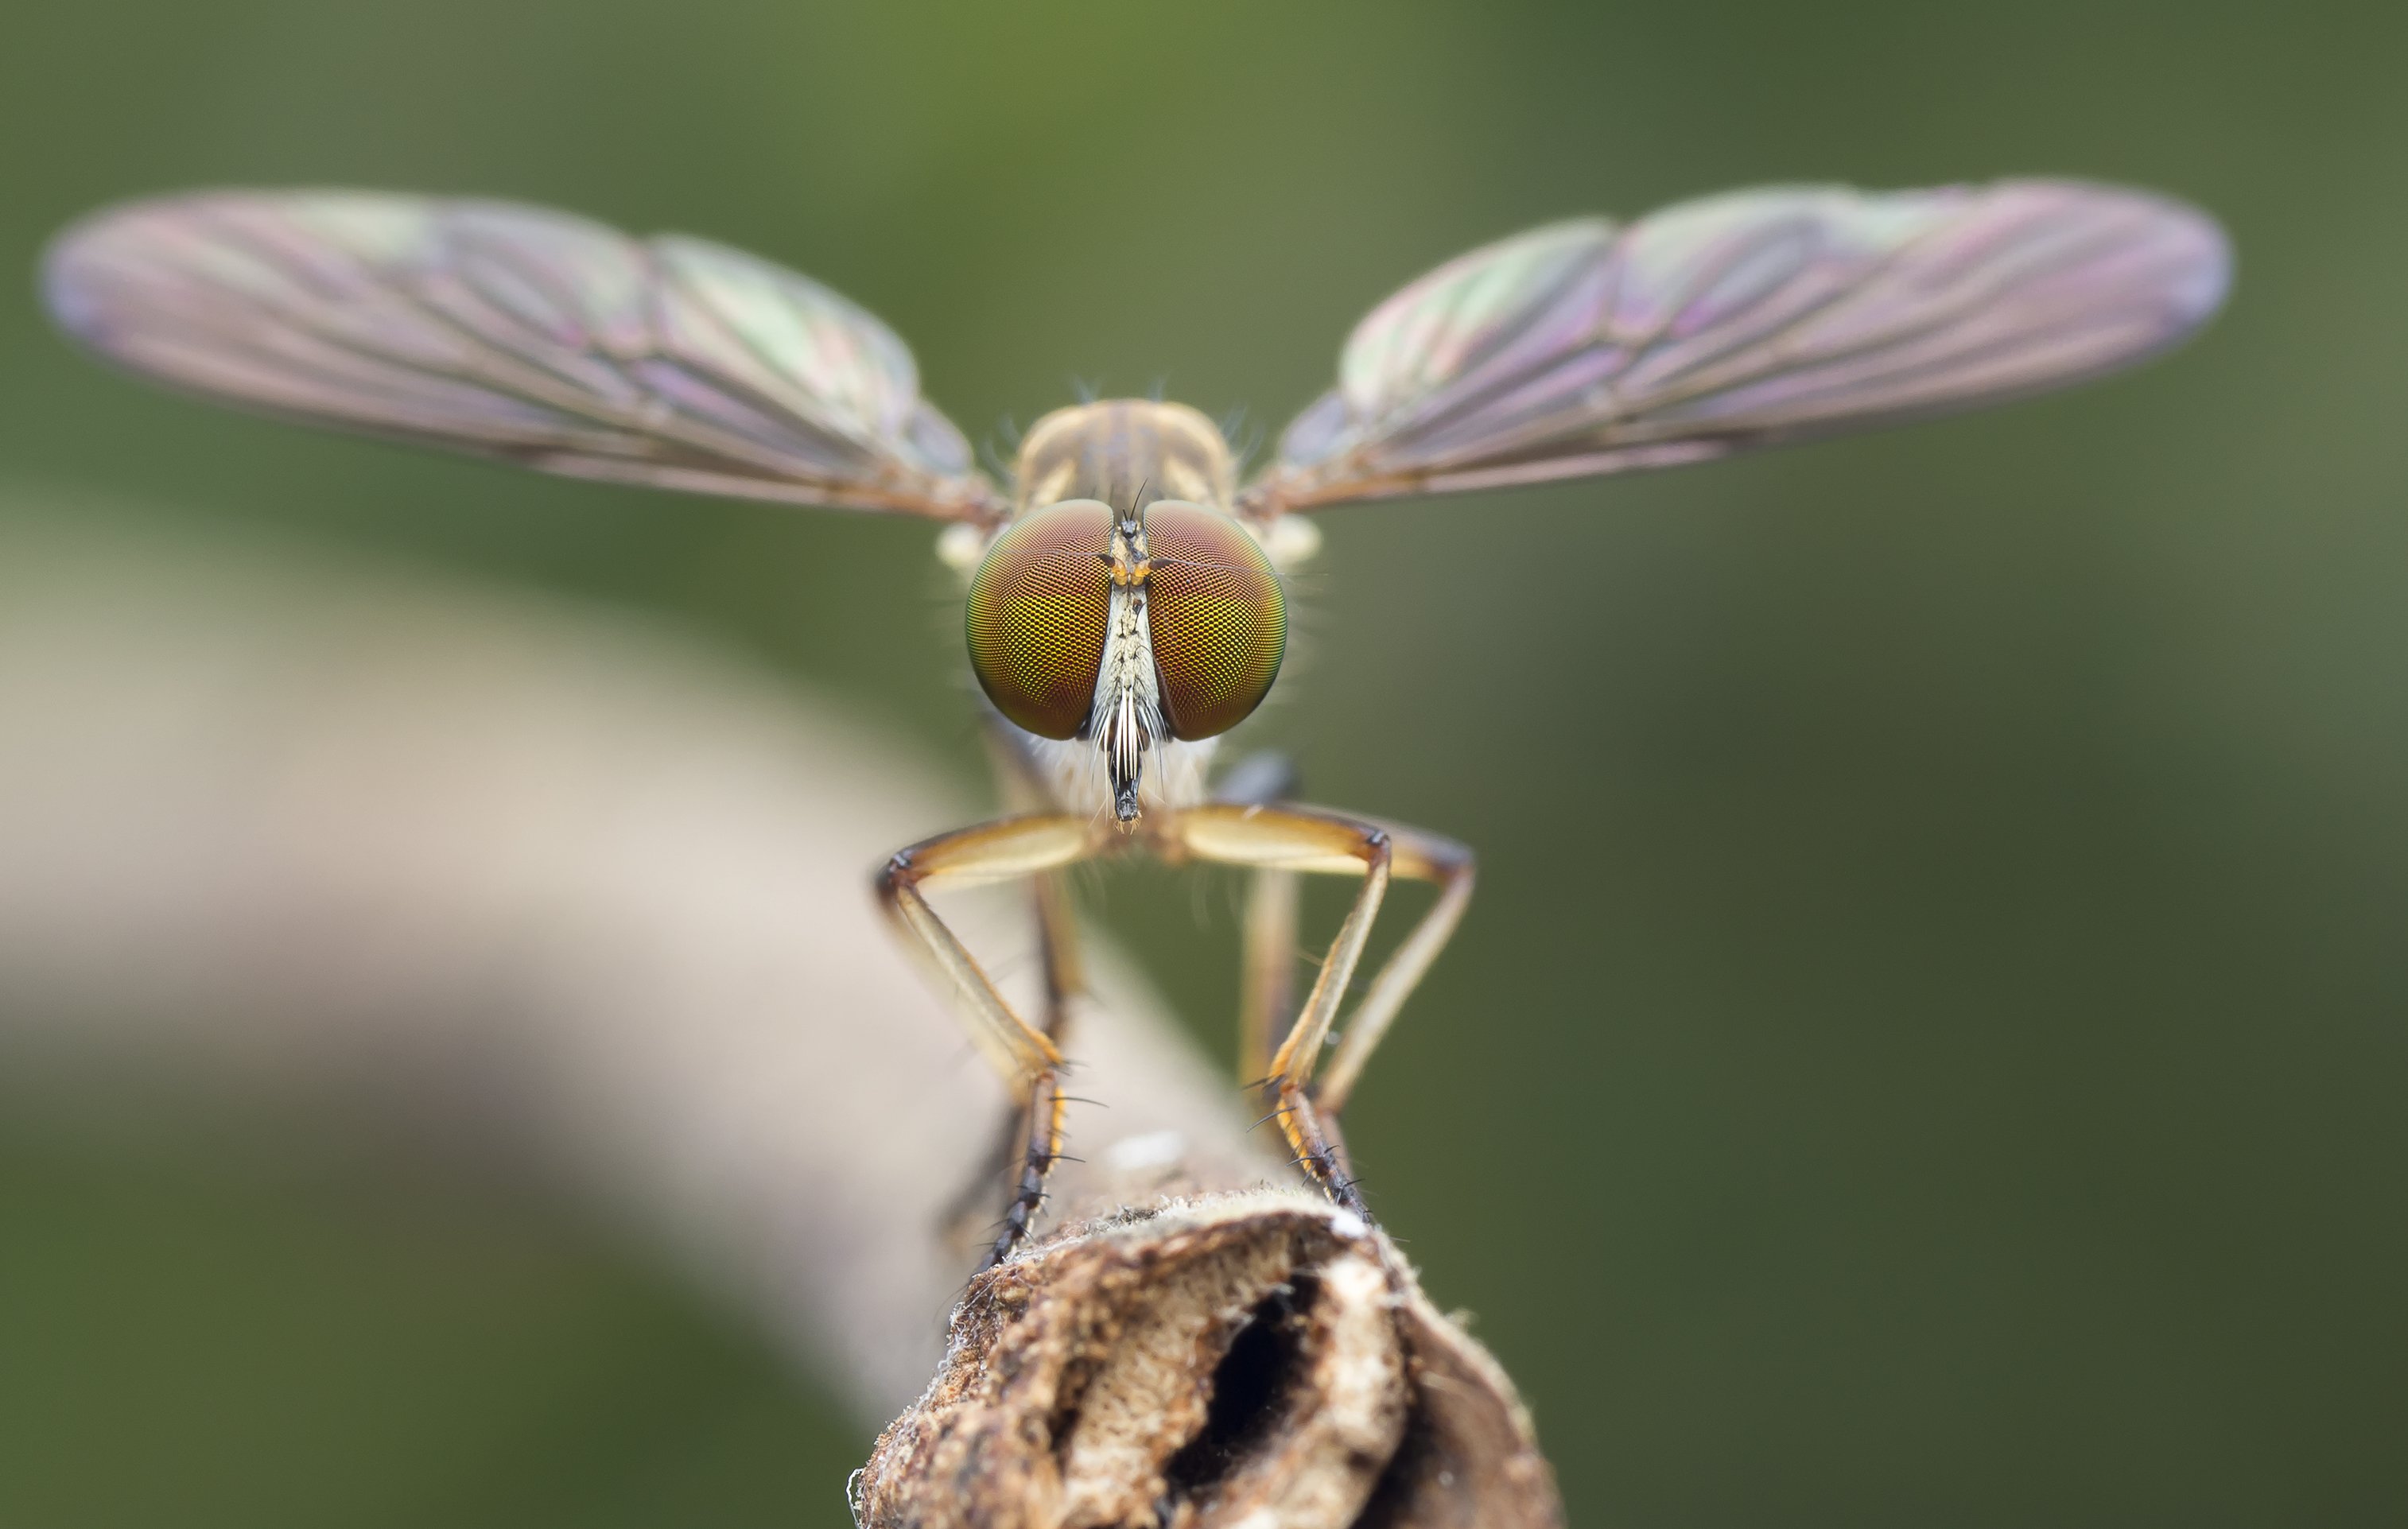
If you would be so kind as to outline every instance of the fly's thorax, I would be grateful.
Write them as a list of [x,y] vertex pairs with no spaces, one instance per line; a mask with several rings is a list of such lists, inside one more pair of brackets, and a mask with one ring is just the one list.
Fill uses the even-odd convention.
[[995,538],[971,582],[966,624],[970,657],[983,690],[1007,720],[1039,739],[1082,741],[1094,750],[1115,817],[1133,825],[1141,812],[1147,756],[1171,743],[1212,738],[1253,712],[1275,678],[1284,648],[1285,605],[1276,572],[1252,534],[1230,515],[1202,503],[1162,498],[1120,511],[1091,498],[1049,505],[1022,513]]
[[1015,514],[1071,499],[1097,499],[1111,506],[1142,509],[1141,500],[1178,499],[1226,509],[1232,502],[1235,488],[1233,457],[1218,427],[1197,410],[1184,405],[1141,400],[1108,400],[1057,409],[1039,420],[1023,439],[1013,473]]
[[[1015,463],[1010,513],[1000,522],[963,521],[949,526],[939,542],[939,557],[967,579],[977,571],[997,538],[1025,518],[1075,499],[1136,509],[1159,500],[1182,500],[1230,514],[1235,505],[1235,457],[1219,428],[1189,406],[1143,400],[1108,400],[1059,408],[1041,418],[1024,436]],[[1320,533],[1308,518],[1287,515],[1243,522],[1276,568],[1284,574],[1311,558],[1320,547]]]

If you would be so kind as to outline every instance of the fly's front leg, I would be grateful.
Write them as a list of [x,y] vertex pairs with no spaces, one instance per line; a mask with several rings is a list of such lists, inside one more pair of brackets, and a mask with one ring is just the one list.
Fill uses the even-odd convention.
[[1046,814],[1011,818],[944,835],[896,852],[882,869],[876,883],[882,908],[911,938],[906,943],[927,962],[968,1027],[970,1037],[1006,1082],[1023,1117],[1017,1143],[1021,1165],[998,1236],[985,1262],[988,1266],[1007,1256],[1025,1235],[1043,1198],[1045,1179],[1060,1154],[1064,1109],[1060,1050],[1049,1030],[1057,1027],[1068,993],[1059,984],[1076,980],[1074,958],[1041,934],[1047,949],[1048,1029],[1034,1027],[1013,1011],[968,951],[925,900],[923,887],[972,885],[1027,877],[1038,878],[1041,910],[1050,874],[1098,852],[1109,839],[1085,819]]
[[[1359,875],[1363,883],[1293,1024],[1269,1059],[1263,1085],[1299,1163],[1338,1204],[1368,1214],[1348,1169],[1334,1121],[1369,1056],[1455,927],[1471,893],[1474,862],[1468,849],[1439,836],[1312,808],[1215,805],[1182,812],[1171,833],[1176,848],[1198,859],[1255,867],[1263,873]],[[1396,875],[1438,885],[1440,898],[1380,969],[1348,1023],[1326,1079],[1315,1089],[1312,1076],[1390,882]],[[1271,909],[1263,919],[1283,911],[1292,931],[1293,910]]]
[[[1066,1050],[1074,1000],[1085,991],[1074,907],[1064,873],[1049,870],[1030,878],[1031,906],[1041,984],[1040,1009],[1033,1018],[1058,1050]],[[984,1222],[997,1185],[1009,1178],[1014,1186],[1005,1203],[1012,1205],[1028,1174],[1029,1142],[1039,1131],[1043,1101],[1032,1097],[1028,1104],[1008,1107],[989,1150],[950,1203],[943,1221],[949,1228]],[[983,714],[985,738],[1006,811],[1015,814],[1044,812],[1051,804],[1051,793],[1023,735],[990,709]]]

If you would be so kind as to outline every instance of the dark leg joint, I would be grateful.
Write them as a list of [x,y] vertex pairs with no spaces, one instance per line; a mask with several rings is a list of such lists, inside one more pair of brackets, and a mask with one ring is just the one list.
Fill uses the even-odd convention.
[[881,903],[891,907],[898,898],[901,893],[918,880],[910,850],[896,850],[879,870],[873,879],[873,889]]

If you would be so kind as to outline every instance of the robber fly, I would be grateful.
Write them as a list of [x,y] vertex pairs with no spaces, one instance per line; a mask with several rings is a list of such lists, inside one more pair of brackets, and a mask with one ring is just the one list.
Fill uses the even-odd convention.
[[[966,578],[966,643],[1013,814],[903,848],[877,874],[878,899],[952,999],[1015,1100],[1006,1213],[988,1262],[1007,1257],[1025,1235],[1063,1147],[1065,1022],[1080,975],[1062,871],[1085,859],[1131,850],[1249,867],[1240,1068],[1260,1087],[1302,1169],[1339,1205],[1366,1215],[1335,1122],[1367,1061],[1462,917],[1473,882],[1472,854],[1436,834],[1290,802],[1276,785],[1213,793],[1207,771],[1219,737],[1256,709],[1280,670],[1287,625],[1282,577],[1319,545],[1309,513],[1356,501],[1493,488],[1685,463],[2028,394],[2115,369],[2173,345],[2209,319],[2228,286],[2227,242],[2201,212],[2150,193],[2071,182],[2031,180],[1880,194],[1820,187],[1754,190],[1682,204],[1628,223],[1582,218],[1525,232],[1441,264],[1377,306],[1344,343],[1337,384],[1286,427],[1268,464],[1243,482],[1221,430],[1182,404],[1111,399],[1055,410],[1026,433],[1006,486],[977,470],[962,433],[924,399],[907,347],[873,316],[810,279],[728,248],[677,235],[638,239],[569,214],[504,203],[342,192],[206,192],[114,207],[66,231],[48,252],[45,293],[59,324],[104,357],[186,390],[284,417],[511,460],[549,472],[700,493],[924,517],[946,524],[938,550]],[[1019,1012],[925,898],[929,888],[1011,879],[1033,883],[1044,979],[1034,1013]],[[1355,897],[1300,1006],[1291,1003],[1299,873],[1355,878]],[[1434,883],[1439,894],[1333,1032],[1391,879]]]

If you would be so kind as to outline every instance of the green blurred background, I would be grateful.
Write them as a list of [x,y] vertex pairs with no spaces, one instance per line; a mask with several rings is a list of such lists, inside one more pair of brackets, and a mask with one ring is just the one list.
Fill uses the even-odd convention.
[[[2394,6],[2169,4],[1038,5],[458,0],[15,1],[0,22],[0,265],[22,274],[0,315],[0,485],[85,485],[177,508],[184,526],[288,533],[659,613],[791,673],[977,779],[953,621],[936,594],[926,528],[558,482],[251,422],[138,389],[70,355],[36,313],[29,272],[49,231],[98,201],[198,183],[339,183],[510,195],[724,238],[808,269],[886,316],[917,348],[933,397],[978,437],[1072,398],[1075,380],[1279,421],[1326,382],[1345,326],[1395,283],[1473,243],[1537,221],[1784,178],[1897,185],[2044,170],[2165,187],[2220,214],[2240,250],[2231,311],[2195,347],[2111,384],[1960,421],[1664,476],[1330,514],[1292,672],[1251,739],[1294,750],[1314,798],[1441,829],[1484,856],[1474,912],[1349,1116],[1378,1207],[1526,1388],[1578,1523],[2396,1523],[2408,1509],[2408,13]],[[841,1523],[838,1481],[867,1443],[742,1332],[604,1232],[447,1172],[234,1120],[96,1137],[0,1121],[0,1524]],[[1216,1049],[1234,991],[1228,897],[1136,871],[1108,879],[1108,918]]]

